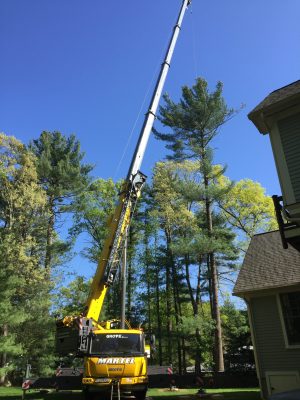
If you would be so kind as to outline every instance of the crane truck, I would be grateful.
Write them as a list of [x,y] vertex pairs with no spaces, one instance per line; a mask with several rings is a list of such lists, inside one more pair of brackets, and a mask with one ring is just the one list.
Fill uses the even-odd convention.
[[99,260],[96,272],[93,279],[85,309],[80,316],[67,316],[57,322],[56,345],[59,355],[75,354],[84,358],[84,370],[82,380],[82,384],[86,400],[90,400],[100,393],[102,398],[111,398],[116,391],[119,399],[122,392],[130,392],[139,400],[145,399],[148,384],[147,367],[147,350],[145,346],[145,333],[139,329],[132,329],[128,324],[127,329],[121,328],[118,320],[98,322],[107,291],[114,283],[118,270],[124,247],[125,235],[130,223],[134,209],[146,179],[145,175],[139,170],[153,125],[160,98],[176,42],[178,37],[185,12],[192,0],[183,0],[180,10],[155,87],[144,121],[130,166],[125,180],[113,215],[109,223],[109,230]]

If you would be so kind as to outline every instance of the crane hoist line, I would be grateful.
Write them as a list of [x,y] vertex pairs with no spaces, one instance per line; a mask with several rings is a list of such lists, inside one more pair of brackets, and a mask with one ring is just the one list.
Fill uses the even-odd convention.
[[123,184],[114,213],[108,223],[108,233],[101,252],[97,268],[91,284],[90,291],[85,308],[80,315],[67,316],[57,322],[56,344],[57,352],[61,355],[68,355],[72,354],[84,358],[84,371],[82,381],[86,400],[92,399],[94,393],[101,392],[112,397],[114,389],[118,389],[118,394],[123,391],[132,393],[138,400],[144,400],[148,384],[147,369],[147,355],[150,351],[150,346],[145,345],[145,333],[140,329],[132,329],[128,322],[127,329],[120,329],[119,320],[98,322],[107,291],[113,284],[117,274],[122,256],[126,232],[130,224],[135,206],[147,178],[140,170],[141,165],[155,118],[164,85],[170,66],[173,53],[180,31],[185,12],[192,0],[183,0],[156,83],[150,103],[139,136],[126,178]]

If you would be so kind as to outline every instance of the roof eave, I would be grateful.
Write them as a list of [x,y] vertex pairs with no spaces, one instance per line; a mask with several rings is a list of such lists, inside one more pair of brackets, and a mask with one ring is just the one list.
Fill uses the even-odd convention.
[[276,285],[265,287],[251,288],[244,290],[238,291],[234,291],[232,294],[237,297],[243,298],[247,297],[251,297],[251,295],[256,295],[260,292],[261,293],[272,292],[272,291],[280,289],[280,291],[285,289],[289,289],[293,287],[299,287],[300,285],[300,281],[298,282],[293,282],[283,285]]
[[[297,104],[299,104],[300,98],[300,93],[295,93],[297,94],[292,95],[288,98],[284,99],[265,107],[260,107],[260,104],[248,114],[248,118],[252,121],[261,134],[268,134],[271,129],[269,122],[270,122],[270,118],[274,116],[274,114],[287,110],[289,108],[293,107]],[[263,101],[261,105],[265,100]]]

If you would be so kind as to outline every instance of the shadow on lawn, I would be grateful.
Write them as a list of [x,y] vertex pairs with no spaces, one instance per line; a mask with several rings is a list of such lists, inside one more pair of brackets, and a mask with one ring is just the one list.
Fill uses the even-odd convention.
[[259,392],[248,391],[240,391],[242,392],[223,393],[224,399],[229,400],[259,400],[261,399],[260,394]]
[[[80,392],[76,393],[66,392],[51,393],[27,392],[25,396],[25,400],[81,400],[84,398]],[[227,400],[260,400],[260,396],[259,392],[249,391],[239,391],[223,393],[219,391],[214,394],[223,395],[222,399]],[[171,395],[167,396],[153,395],[152,394],[151,399],[156,400],[196,400],[205,399],[205,397],[201,397],[194,394],[186,394],[184,395]],[[7,395],[6,400],[21,400],[22,395]],[[121,398],[121,400],[128,400],[128,398]],[[208,394],[213,394],[213,389],[212,391]],[[206,397],[209,399],[214,397]],[[99,396],[99,400],[101,399]]]
[[[69,392],[65,391],[67,392],[44,393],[36,392],[27,392],[25,395],[25,400],[82,400],[83,398],[81,393],[73,393]],[[22,396],[23,395],[8,395],[6,400],[21,400]]]
[[[227,400],[260,400],[260,394],[259,392],[251,391],[238,391],[222,393],[223,392],[217,391],[219,392],[215,392],[216,395],[223,395],[222,399]],[[165,397],[167,396],[160,396],[155,395],[151,396],[153,400],[196,400],[205,399],[209,400],[210,398],[213,399],[213,397],[201,397],[194,394],[187,394],[183,395],[172,395]],[[209,394],[209,395],[213,395],[214,394],[213,390],[211,390]]]

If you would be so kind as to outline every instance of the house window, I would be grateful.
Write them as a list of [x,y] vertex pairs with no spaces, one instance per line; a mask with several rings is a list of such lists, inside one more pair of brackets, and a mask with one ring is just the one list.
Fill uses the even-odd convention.
[[290,345],[300,345],[300,292],[293,292],[289,293],[280,294],[280,298],[283,316],[288,343]]

